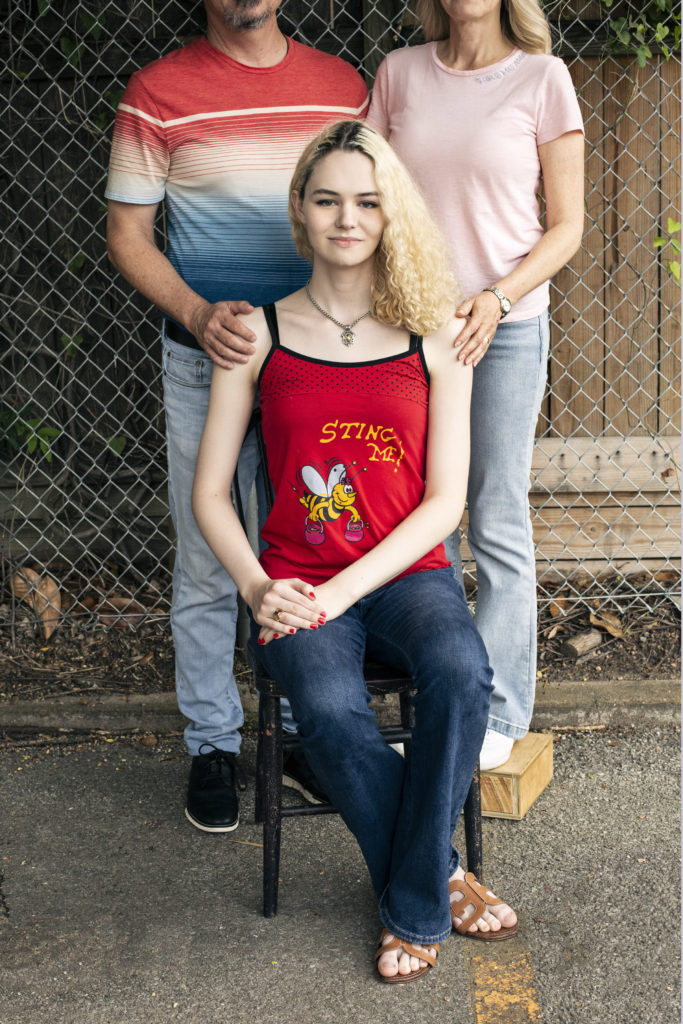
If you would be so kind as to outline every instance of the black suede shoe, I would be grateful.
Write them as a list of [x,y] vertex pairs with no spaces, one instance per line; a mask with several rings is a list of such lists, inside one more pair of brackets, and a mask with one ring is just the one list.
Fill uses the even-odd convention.
[[236,781],[241,789],[246,788],[246,781],[234,753],[221,750],[207,743],[201,746],[198,755],[193,757],[189,783],[185,813],[190,822],[198,829],[209,832],[228,832],[236,829],[239,823],[239,803],[236,791]]
[[294,749],[285,756],[283,763],[283,785],[295,789],[302,794],[307,801],[313,804],[330,803],[329,799],[321,788],[302,751],[298,749]]

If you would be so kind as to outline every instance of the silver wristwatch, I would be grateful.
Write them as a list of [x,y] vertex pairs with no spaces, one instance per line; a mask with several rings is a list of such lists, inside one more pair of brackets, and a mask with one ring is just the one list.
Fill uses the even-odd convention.
[[492,286],[482,289],[485,291],[490,291],[496,296],[499,301],[501,310],[501,319],[509,313],[512,307],[512,303],[510,299],[503,294],[501,290],[494,286]]

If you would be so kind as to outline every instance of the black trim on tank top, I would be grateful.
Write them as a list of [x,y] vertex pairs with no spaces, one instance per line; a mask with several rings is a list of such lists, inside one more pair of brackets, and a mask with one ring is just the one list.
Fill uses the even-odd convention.
[[257,382],[257,392],[260,387],[262,377],[276,349],[280,348],[279,331],[274,303],[264,304],[262,308],[271,339],[271,346],[263,362],[258,375]]
[[268,303],[262,307],[266,321],[271,337],[272,344],[276,347],[280,347],[279,329],[278,325],[277,316],[274,303]]
[[282,344],[280,339],[276,308],[273,302],[262,307],[271,338],[272,346],[262,365],[258,379],[259,386],[264,371],[275,349],[279,349],[294,357],[313,364],[340,367],[361,367],[377,365],[403,359],[418,352],[427,382],[429,382],[429,373],[424,357],[422,345],[423,337],[412,332],[409,337],[409,347],[404,351],[392,356],[380,357],[376,359],[352,362],[329,360],[317,358],[300,353]]

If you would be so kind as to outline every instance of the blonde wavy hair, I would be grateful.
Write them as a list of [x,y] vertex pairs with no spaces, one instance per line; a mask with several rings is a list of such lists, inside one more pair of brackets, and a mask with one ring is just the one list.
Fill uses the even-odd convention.
[[312,262],[313,253],[305,227],[297,217],[291,197],[293,192],[303,201],[307,184],[316,165],[329,154],[338,151],[362,153],[373,162],[375,179],[386,224],[376,253],[371,288],[371,314],[377,321],[423,335],[431,333],[444,324],[454,313],[457,292],[455,280],[448,267],[448,256],[445,241],[433,221],[423,198],[408,172],[385,139],[365,122],[354,120],[338,122],[327,127],[304,150],[295,169],[290,188],[289,214],[296,248],[301,256]]
[[[548,55],[551,51],[551,36],[547,20],[538,0],[501,0],[500,18],[502,33],[510,43],[530,54],[540,53]],[[416,9],[418,18],[422,25],[426,41],[436,41],[449,38],[450,22],[448,16],[439,0],[417,0]]]

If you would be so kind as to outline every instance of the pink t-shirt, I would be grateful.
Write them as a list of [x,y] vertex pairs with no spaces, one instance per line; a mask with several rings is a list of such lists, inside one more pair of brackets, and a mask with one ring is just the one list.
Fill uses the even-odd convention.
[[[378,69],[368,121],[390,141],[418,183],[451,248],[454,269],[463,298],[473,295],[509,274],[524,258],[543,235],[538,197],[541,171],[537,147],[573,130],[583,131],[582,118],[569,72],[560,58],[514,50],[507,58],[486,68],[473,71],[456,71],[443,64],[436,55],[436,43],[391,51]],[[548,306],[549,287],[547,282],[520,299],[506,318],[507,322],[536,316]]]

